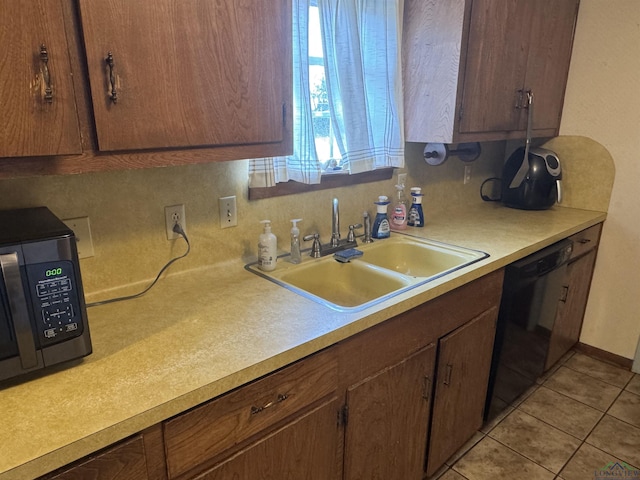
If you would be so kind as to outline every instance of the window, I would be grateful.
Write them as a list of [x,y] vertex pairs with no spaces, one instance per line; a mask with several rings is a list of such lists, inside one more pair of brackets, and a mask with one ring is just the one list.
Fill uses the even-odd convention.
[[315,146],[322,172],[327,173],[342,171],[342,157],[337,144],[331,118],[325,71],[320,19],[317,2],[312,1],[309,10],[309,74],[310,92]]
[[402,21],[401,0],[293,0],[293,77],[294,105],[293,119],[294,152],[291,156],[252,160],[250,167],[250,187],[270,187],[276,184],[291,181],[308,184],[319,184],[324,174],[333,173],[360,174],[386,168],[404,166],[404,135],[402,121],[402,84],[400,58],[400,26]]

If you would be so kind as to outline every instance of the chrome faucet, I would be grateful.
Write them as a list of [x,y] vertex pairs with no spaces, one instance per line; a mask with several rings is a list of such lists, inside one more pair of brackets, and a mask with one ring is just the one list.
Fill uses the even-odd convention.
[[332,247],[338,247],[340,243],[340,236],[339,209],[339,203],[337,198],[334,198],[332,202],[332,231],[330,245]]
[[339,217],[339,203],[337,197],[332,200],[332,232],[330,242],[323,245],[320,241],[319,234],[315,233],[307,235],[303,237],[304,242],[313,240],[313,243],[310,254],[312,257],[317,258],[328,255],[333,253],[351,248],[356,247],[357,243],[354,232],[355,228],[362,228],[362,224],[349,225],[349,234],[346,240],[341,240]]

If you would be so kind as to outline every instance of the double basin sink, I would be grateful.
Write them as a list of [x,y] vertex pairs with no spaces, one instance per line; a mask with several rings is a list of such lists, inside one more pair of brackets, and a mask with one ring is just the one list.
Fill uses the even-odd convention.
[[289,255],[284,255],[278,259],[276,269],[271,272],[264,272],[258,269],[257,262],[246,265],[246,269],[288,289],[338,311],[346,312],[362,310],[397,295],[422,285],[488,257],[487,253],[453,245],[410,236],[405,234],[394,234],[389,238],[356,247],[364,254],[346,263],[341,263],[331,255],[318,259],[312,258],[303,251],[303,260],[299,265],[288,262]]

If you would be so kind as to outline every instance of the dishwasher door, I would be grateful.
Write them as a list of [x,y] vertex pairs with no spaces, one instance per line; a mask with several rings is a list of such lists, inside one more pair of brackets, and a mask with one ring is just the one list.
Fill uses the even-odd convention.
[[506,267],[502,297],[499,314],[485,412],[485,420],[491,419],[533,385],[544,371],[549,342],[555,319],[558,306],[567,277],[567,265],[572,249],[572,241],[563,240]]

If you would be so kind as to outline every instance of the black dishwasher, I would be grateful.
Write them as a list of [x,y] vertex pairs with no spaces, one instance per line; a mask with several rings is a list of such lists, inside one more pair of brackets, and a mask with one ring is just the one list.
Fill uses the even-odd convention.
[[544,371],[549,342],[567,273],[567,263],[570,257],[573,245],[570,240],[562,240],[506,267],[503,290],[498,320],[484,416],[485,420],[491,420],[533,384]]

